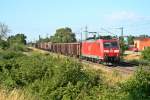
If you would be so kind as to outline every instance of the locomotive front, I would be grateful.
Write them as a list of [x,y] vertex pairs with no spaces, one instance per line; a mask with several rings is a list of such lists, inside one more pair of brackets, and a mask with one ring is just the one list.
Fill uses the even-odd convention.
[[103,43],[104,52],[103,50],[104,54],[104,61],[107,62],[116,63],[120,62],[120,49],[118,40],[104,40]]

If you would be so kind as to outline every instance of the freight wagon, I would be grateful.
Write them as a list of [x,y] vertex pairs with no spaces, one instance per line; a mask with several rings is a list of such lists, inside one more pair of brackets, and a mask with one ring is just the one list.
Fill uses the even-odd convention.
[[46,42],[48,43],[45,42],[43,43],[37,43],[36,46],[37,48],[45,50],[56,53],[63,54],[64,55],[74,57],[72,56],[76,57],[79,57],[81,54],[81,43],[56,43]]
[[51,49],[48,50],[50,51],[61,54],[68,56],[70,56],[79,57],[81,52],[80,53],[81,49],[80,51],[81,48],[80,45],[81,47],[80,43],[51,43]]

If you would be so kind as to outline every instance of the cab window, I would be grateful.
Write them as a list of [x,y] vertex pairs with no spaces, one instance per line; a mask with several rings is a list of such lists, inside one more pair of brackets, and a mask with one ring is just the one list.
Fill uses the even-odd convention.
[[116,42],[104,42],[104,48],[118,48],[118,43]]

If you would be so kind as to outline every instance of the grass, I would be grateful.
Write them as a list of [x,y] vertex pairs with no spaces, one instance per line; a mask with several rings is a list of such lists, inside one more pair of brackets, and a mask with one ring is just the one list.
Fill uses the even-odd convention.
[[10,91],[6,90],[8,89],[1,88],[0,91],[0,100],[36,100],[36,98],[34,97],[22,90],[14,89]]

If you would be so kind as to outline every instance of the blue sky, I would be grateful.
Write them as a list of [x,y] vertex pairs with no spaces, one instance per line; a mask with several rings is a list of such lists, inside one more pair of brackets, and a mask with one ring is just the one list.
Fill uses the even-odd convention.
[[25,34],[28,38],[28,40],[33,40],[31,41],[38,39],[39,34],[43,37],[49,36],[54,34],[56,29],[63,27],[70,27],[72,28],[74,32],[78,33],[83,30],[83,29],[87,24],[89,31],[96,31],[101,32],[102,27],[118,35],[120,34],[120,30],[114,29],[114,28],[123,26],[124,28],[124,34],[126,35],[130,34],[134,35],[143,34],[149,34],[150,36],[150,0],[0,0],[0,22],[7,24],[11,30],[11,34],[10,32],[9,35],[15,34],[20,32]]

